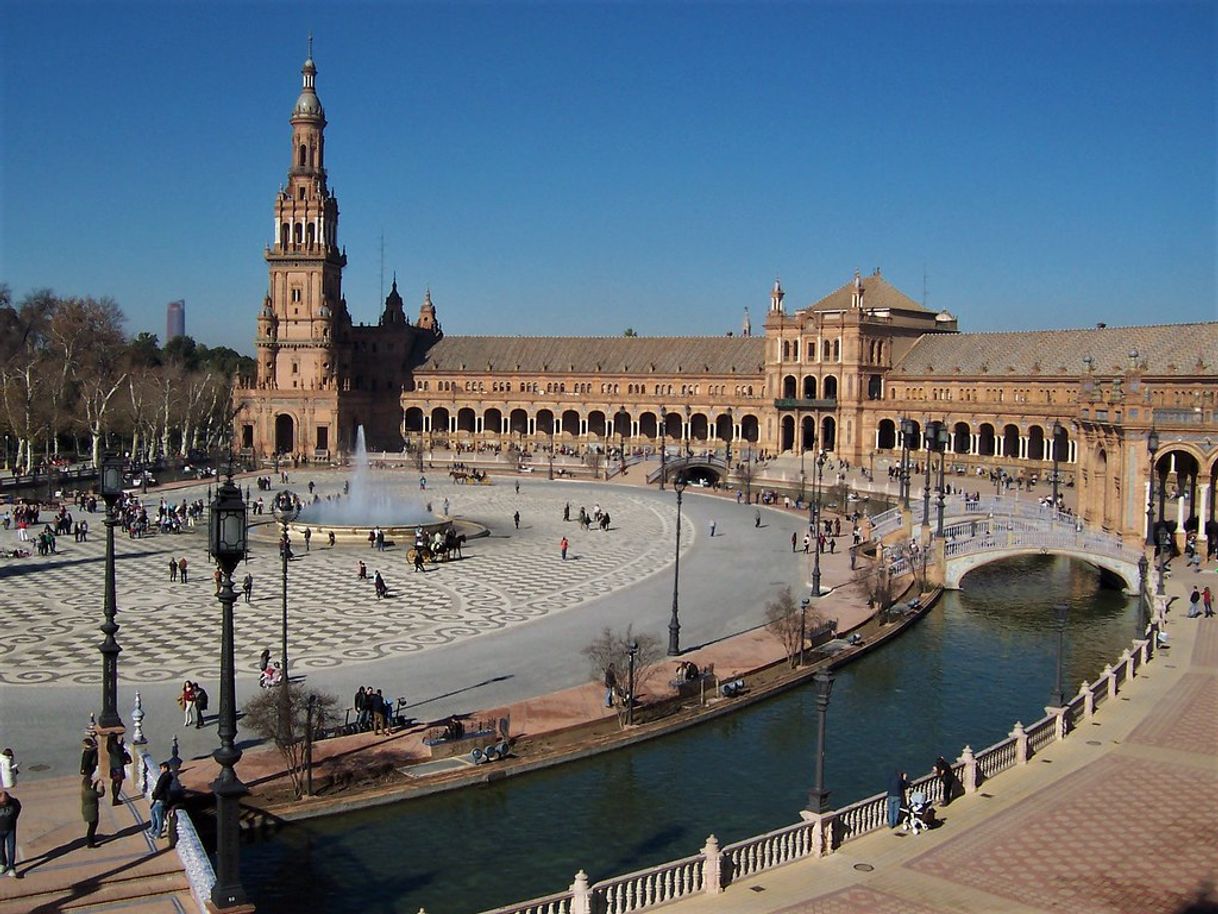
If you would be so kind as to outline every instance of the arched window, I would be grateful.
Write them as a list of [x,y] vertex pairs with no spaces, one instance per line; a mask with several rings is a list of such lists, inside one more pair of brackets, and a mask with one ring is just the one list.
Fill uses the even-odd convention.
[[307,147],[302,143],[299,148],[299,166],[303,167],[306,165],[307,153]]

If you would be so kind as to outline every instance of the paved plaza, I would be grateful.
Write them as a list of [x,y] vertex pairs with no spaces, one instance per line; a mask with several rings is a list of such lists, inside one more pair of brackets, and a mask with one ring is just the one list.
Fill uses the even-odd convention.
[[[413,713],[423,719],[518,700],[587,681],[587,668],[578,651],[604,627],[633,626],[665,640],[671,604],[676,515],[674,494],[635,486],[496,476],[490,486],[455,485],[437,465],[420,494],[417,472],[373,471],[379,485],[394,484],[404,495],[425,497],[439,513],[447,497],[451,516],[478,521],[491,535],[468,541],[462,558],[414,572],[406,557],[409,543],[397,543],[382,552],[354,543],[329,547],[324,536],[314,535],[308,552],[297,535],[289,571],[289,654],[292,674],[347,701],[360,683],[412,699]],[[0,739],[48,775],[69,771],[80,731],[98,705],[105,538],[100,512],[91,516],[88,543],[61,536],[56,556],[0,560],[6,610],[0,618]],[[202,682],[218,701],[219,614],[202,525],[189,531],[130,539],[119,530],[116,539],[121,713],[128,722],[135,689],[142,691],[148,736],[163,745],[178,731],[185,753],[202,754],[215,746],[215,730],[183,732],[174,700],[184,678]],[[762,508],[763,525],[755,527],[756,509],[689,489],[684,500],[681,582],[683,645],[711,642],[762,623],[765,602],[783,585],[807,588],[808,560],[790,551],[790,533],[802,528],[803,516]],[[236,606],[238,697],[256,690],[257,656],[264,647],[279,657],[281,634],[281,566],[270,512],[256,517],[249,564],[237,569],[235,583],[248,571],[254,576],[253,602]],[[312,479],[321,498],[338,492],[348,476],[338,471],[292,472],[289,487],[303,498]],[[146,505],[205,497],[207,484],[149,492]],[[609,531],[582,530],[574,518],[598,505],[612,517]],[[169,556],[188,558],[189,584],[169,581]],[[379,569],[389,585],[389,598],[376,600],[371,577]],[[564,534],[571,543],[567,561],[562,560],[558,545]],[[64,722],[62,730],[46,728],[47,713]],[[0,533],[5,548],[16,544],[15,531]],[[357,561],[367,563],[369,580],[357,579]],[[269,505],[273,493],[252,491]],[[572,522],[561,521],[568,501]]]

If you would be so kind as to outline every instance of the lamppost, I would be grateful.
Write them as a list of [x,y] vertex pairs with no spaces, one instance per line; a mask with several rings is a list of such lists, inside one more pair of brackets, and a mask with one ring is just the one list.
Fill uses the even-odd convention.
[[729,405],[726,409],[726,415],[728,419],[728,436],[726,440],[725,473],[724,484],[730,486],[730,476],[732,467],[731,454],[731,446],[734,435],[733,410]]
[[106,530],[106,543],[104,609],[105,620],[100,629],[106,636],[99,648],[103,664],[102,693],[102,708],[99,719],[100,729],[121,732],[124,726],[117,709],[117,662],[121,648],[115,638],[120,626],[116,623],[115,544],[114,527],[119,523],[113,508],[122,493],[122,457],[109,452],[101,460],[100,490],[107,509],[104,523]]
[[217,822],[216,880],[211,891],[211,907],[221,911],[248,905],[239,872],[239,800],[247,791],[233,768],[243,755],[235,745],[236,727],[233,605],[236,599],[232,577],[233,572],[246,553],[246,507],[239,488],[233,483],[230,464],[227,480],[218,489],[210,508],[209,543],[212,556],[223,572],[219,598],[222,608],[222,640],[218,731],[221,746],[212,754],[221,770],[211,786],[216,797]]
[[942,539],[944,535],[945,483],[944,476],[944,470],[947,444],[949,439],[949,433],[945,423],[941,423],[937,426],[935,435],[940,457],[938,473],[937,515],[937,526],[936,535]]
[[910,485],[909,459],[910,453],[909,443],[913,433],[913,425],[911,420],[907,418],[902,418],[900,426],[902,437],[900,495],[903,507],[908,511],[910,507],[909,495]]
[[687,484],[683,477],[679,476],[672,482],[677,498],[677,514],[674,574],[674,584],[671,616],[668,628],[669,633],[668,656],[676,656],[680,654],[680,646],[679,642],[680,628],[678,609],[680,545],[682,496]]
[[626,470],[625,437],[625,426],[629,421],[628,415],[623,404],[620,409],[616,419],[619,420],[620,463],[620,474],[624,475]]
[[805,657],[806,631],[806,614],[810,600],[808,597],[802,597],[800,603],[800,637],[799,664],[800,668],[804,665]]
[[633,711],[635,703],[635,669],[636,657],[639,650],[639,646],[637,640],[632,640],[627,646],[628,658],[628,688],[626,721],[627,725],[633,725]]
[[661,473],[659,489],[663,491],[665,487],[666,477],[666,453],[667,449],[666,445],[667,429],[667,412],[665,407],[661,406],[660,411],[660,428],[659,433],[661,464]]
[[1064,429],[1060,421],[1055,419],[1052,429],[1053,435],[1051,446],[1051,453],[1053,470],[1052,481],[1052,492],[1054,513],[1058,512],[1059,484],[1059,476],[1058,469],[1059,461],[1058,448],[1060,436]]
[[1159,555],[1158,559],[1158,573],[1156,589],[1156,595],[1165,596],[1165,571],[1170,540],[1170,535],[1166,526],[1160,525],[1157,531],[1157,542]]
[[289,525],[296,520],[300,512],[299,502],[294,494],[284,489],[277,494],[272,504],[272,510],[275,518],[282,525],[282,531],[280,544],[282,576],[282,620],[281,665],[285,685],[288,680],[288,566],[290,548]]
[[820,584],[821,577],[820,568],[820,552],[819,541],[821,521],[820,514],[820,504],[823,493],[822,483],[823,479],[823,468],[827,459],[825,451],[821,450],[816,460],[817,471],[813,497],[814,505],[814,522],[812,534],[812,543],[814,551],[814,562],[812,576],[812,592],[814,596],[819,597],[821,593]]
[[816,692],[815,700],[818,720],[817,729],[817,752],[815,774],[815,785],[809,797],[809,807],[811,811],[820,814],[827,812],[829,791],[824,788],[824,770],[826,731],[826,718],[834,677],[831,671],[823,670],[816,673],[813,678]]
[[1144,637],[1150,622],[1149,602],[1147,590],[1149,562],[1144,552],[1138,561],[1139,581],[1138,626],[1136,634],[1138,638]]
[[924,527],[929,527],[931,455],[935,444],[936,424],[928,422],[924,428],[923,442],[926,459],[923,500],[923,519],[922,523]]
[[691,407],[687,404],[684,408],[684,425],[685,455],[687,459],[692,456],[692,449],[690,445],[690,427]]
[[1069,610],[1068,604],[1062,603],[1054,607],[1057,631],[1056,686],[1054,696],[1054,707],[1061,708],[1065,707],[1066,701],[1063,678],[1063,666],[1064,632]]
[[805,493],[805,450],[802,440],[800,446],[800,486],[799,495],[801,502]]
[[1155,495],[1155,456],[1160,444],[1159,436],[1156,428],[1152,427],[1149,432],[1147,442],[1150,459],[1150,466],[1149,493],[1147,511],[1147,522],[1146,545],[1153,548],[1156,544],[1154,513]]
[[554,459],[554,432],[553,421],[551,421],[550,434],[549,456],[548,465],[548,479],[553,481],[554,475],[553,465]]

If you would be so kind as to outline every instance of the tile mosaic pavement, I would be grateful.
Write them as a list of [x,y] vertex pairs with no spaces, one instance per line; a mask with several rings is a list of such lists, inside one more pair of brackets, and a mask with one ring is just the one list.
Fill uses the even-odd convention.
[[[1041,792],[905,864],[910,869],[1024,904],[1051,910],[1071,909],[1072,914],[1173,914],[1195,896],[1197,874],[1209,873],[1211,881],[1218,869],[1218,816],[1218,770],[1207,772],[1195,768],[1110,755],[1089,764]],[[1130,809],[1131,803],[1137,810],[1114,825],[1113,811]]]
[[917,903],[889,893],[866,887],[854,886],[783,908],[774,914],[937,914],[938,909]]
[[1218,756],[1218,677],[1190,672],[1182,676],[1180,682],[1147,718],[1143,720],[1126,739],[1130,742]]
[[[581,532],[577,524],[560,521],[570,489],[529,486],[518,496],[510,484],[471,488],[442,482],[429,485],[428,494],[437,506],[448,496],[452,513],[490,525],[495,535],[467,543],[463,560],[429,566],[426,575],[411,572],[404,547],[380,552],[360,546],[324,547],[315,536],[308,554],[296,543],[297,559],[290,564],[289,589],[293,668],[301,672],[414,652],[540,618],[623,589],[671,565],[674,517],[653,500],[621,491],[603,496],[613,521],[610,532]],[[133,541],[117,530],[116,557],[122,680],[139,683],[207,678],[214,673],[219,616],[202,527],[176,535],[153,535]],[[0,563],[5,610],[0,616],[0,682],[20,684],[96,683],[105,536],[99,514],[91,515],[92,538],[83,545],[61,536],[59,555]],[[281,567],[273,539],[256,539],[249,563],[236,571],[235,583],[249,570],[255,580],[252,604],[238,603],[235,623],[238,651],[251,658],[261,646],[277,646],[281,622]],[[380,569],[390,588],[390,598],[376,601],[370,580],[357,580],[354,567],[360,558],[367,563],[369,578]],[[190,584],[170,583],[167,572],[168,556],[188,557]],[[570,539],[572,560],[561,561],[557,544],[564,534]],[[681,542],[686,550],[696,533],[686,519]],[[519,508],[523,527],[514,531],[510,516]],[[15,540],[15,533],[0,531],[0,544]],[[150,494],[145,503],[154,509],[160,498]]]

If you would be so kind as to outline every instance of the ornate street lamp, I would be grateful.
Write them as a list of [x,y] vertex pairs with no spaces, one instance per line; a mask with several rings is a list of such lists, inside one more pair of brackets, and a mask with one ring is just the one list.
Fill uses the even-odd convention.
[[289,525],[296,520],[300,512],[300,503],[294,494],[286,489],[277,494],[272,503],[273,514],[282,527],[280,544],[282,575],[282,596],[281,659],[283,682],[288,683],[288,564],[290,548]]
[[553,421],[552,419],[550,430],[550,441],[548,467],[548,479],[553,481],[554,475],[553,465],[554,459],[554,428]]
[[692,456],[692,450],[690,442],[691,407],[687,404],[684,408],[684,427],[685,449],[685,455],[687,459]]
[[913,431],[913,422],[908,418],[902,418],[900,425],[902,438],[900,491],[900,495],[903,507],[908,511],[910,507],[910,475],[909,466],[910,450],[909,446]]
[[1051,447],[1051,453],[1053,469],[1052,485],[1053,509],[1055,514],[1059,509],[1059,474],[1058,470],[1059,460],[1058,448],[1060,437],[1064,429],[1060,421],[1055,420],[1052,428],[1053,436]]
[[1067,699],[1064,691],[1063,668],[1064,632],[1069,610],[1068,604],[1061,603],[1054,607],[1057,632],[1056,684],[1054,696],[1054,707],[1061,708],[1065,707]]
[[1155,479],[1156,475],[1155,462],[1155,455],[1159,447],[1160,441],[1157,429],[1152,427],[1148,433],[1147,444],[1150,457],[1149,484],[1149,493],[1147,511],[1147,522],[1146,543],[1147,547],[1154,547],[1156,542],[1154,514],[1155,496]]
[[808,597],[802,597],[800,603],[800,636],[799,665],[802,669],[805,659],[806,629],[806,614],[810,600]]
[[1149,567],[1149,560],[1143,552],[1138,561],[1139,583],[1138,618],[1138,625],[1136,635],[1139,639],[1145,636],[1150,623],[1149,596],[1147,590]]
[[935,435],[940,457],[938,472],[938,490],[936,502],[937,510],[937,524],[936,535],[941,538],[944,536],[945,486],[944,474],[946,451],[950,435],[945,423],[939,423]]
[[930,501],[930,487],[931,457],[935,444],[935,423],[927,422],[924,428],[923,442],[926,460],[923,499],[923,519],[922,523],[924,527],[929,527]]
[[620,459],[620,474],[624,475],[626,471],[625,438],[625,425],[629,420],[624,404],[620,409],[616,417],[619,425]]
[[[805,492],[805,450],[802,440],[800,443],[800,482],[799,497],[802,502]],[[802,429],[801,436],[802,438]]]
[[1157,542],[1159,555],[1156,594],[1160,596],[1165,596],[1165,572],[1170,541],[1170,535],[1165,525],[1159,525],[1157,532]]
[[726,468],[725,483],[729,483],[731,470],[731,452],[732,442],[734,435],[733,412],[732,408],[728,406],[725,411],[729,421],[728,428],[728,436],[726,442]]
[[677,514],[674,574],[674,584],[671,617],[668,629],[669,633],[668,656],[676,656],[680,654],[680,645],[679,641],[680,629],[678,610],[680,545],[681,523],[682,497],[687,484],[681,475],[672,483],[677,497]]
[[818,720],[817,729],[817,751],[815,773],[815,785],[809,796],[809,807],[811,811],[820,814],[827,812],[829,792],[824,786],[824,771],[826,732],[826,718],[834,677],[831,671],[823,670],[816,673],[813,678],[816,692],[815,700]]
[[122,457],[108,452],[101,460],[100,487],[105,506],[106,548],[104,591],[104,622],[100,629],[106,637],[99,647],[103,663],[102,692],[102,708],[98,723],[101,730],[121,732],[124,726],[117,709],[117,662],[121,649],[115,637],[120,627],[116,622],[115,545],[114,528],[118,523],[114,508],[123,491]]
[[663,491],[665,487],[666,479],[666,453],[667,449],[666,445],[667,429],[667,412],[665,407],[661,406],[660,411],[660,423],[659,436],[661,459],[661,473],[659,489]]
[[222,636],[218,730],[221,746],[212,754],[221,770],[212,784],[217,806],[217,826],[216,881],[211,890],[210,907],[220,911],[244,907],[248,904],[239,873],[239,798],[248,792],[233,770],[243,753],[235,744],[236,724],[233,608],[236,598],[232,577],[233,571],[246,556],[246,507],[239,488],[232,482],[231,463],[227,479],[218,489],[210,508],[209,547],[212,556],[223,572],[219,598],[222,608]]
[[639,651],[639,646],[637,640],[633,640],[627,645],[628,659],[628,686],[626,724],[633,725],[633,714],[635,702],[635,671],[636,657]]
[[817,597],[821,596],[820,582],[821,578],[820,567],[820,552],[819,541],[821,521],[820,514],[821,507],[820,503],[823,495],[823,468],[827,460],[826,452],[821,450],[816,460],[816,482],[814,488],[814,528],[812,532],[812,542],[814,553],[814,562],[812,576],[812,594]]

